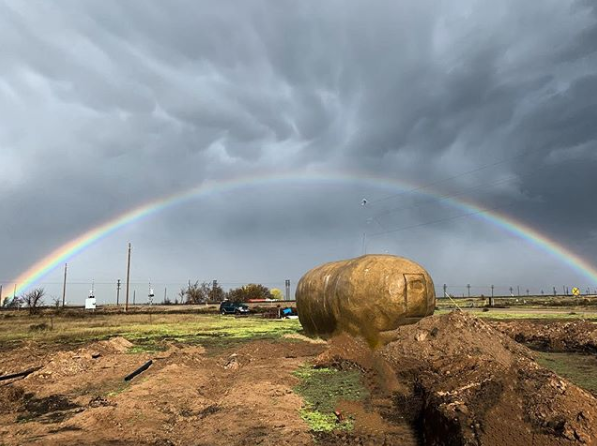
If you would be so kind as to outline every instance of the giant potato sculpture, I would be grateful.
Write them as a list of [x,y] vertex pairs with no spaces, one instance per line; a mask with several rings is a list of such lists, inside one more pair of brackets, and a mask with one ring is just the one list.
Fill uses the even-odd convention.
[[362,336],[373,346],[391,340],[393,333],[399,326],[416,322],[422,318],[433,314],[435,307],[435,293],[433,281],[427,271],[417,264],[407,259],[390,255],[365,255],[354,259],[326,263],[307,272],[299,281],[296,293],[297,307],[300,321],[307,335],[326,337],[339,332],[346,332],[356,336]]

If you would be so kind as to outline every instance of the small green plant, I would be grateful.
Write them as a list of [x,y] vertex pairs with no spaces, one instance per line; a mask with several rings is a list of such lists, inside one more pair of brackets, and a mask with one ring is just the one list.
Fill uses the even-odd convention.
[[300,384],[294,388],[295,392],[303,397],[305,405],[300,414],[302,419],[307,423],[313,432],[330,432],[334,430],[352,430],[354,422],[350,419],[339,420],[334,413],[339,401],[362,401],[370,395],[361,382],[361,374],[357,371],[343,371],[327,368],[314,368],[309,365],[305,365],[294,372],[295,376],[301,380]]
[[131,347],[127,350],[127,353],[132,354],[149,353],[153,353],[166,350],[166,347],[164,346],[152,343],[145,344],[135,345]]
[[354,423],[352,419],[346,419],[339,423],[335,414],[329,414],[323,413],[310,407],[302,408],[300,413],[301,417],[309,426],[313,432],[331,432],[335,430],[341,430],[350,431],[354,428]]

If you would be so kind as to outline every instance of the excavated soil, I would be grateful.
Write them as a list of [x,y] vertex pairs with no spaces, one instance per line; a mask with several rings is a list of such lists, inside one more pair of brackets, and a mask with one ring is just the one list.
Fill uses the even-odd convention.
[[[0,445],[65,445],[70,444],[125,445],[295,445],[310,444],[313,438],[298,414],[304,402],[291,389],[299,381],[290,373],[323,350],[324,346],[305,342],[282,343],[254,342],[214,356],[207,355],[203,347],[171,346],[166,352],[135,354],[125,353],[132,344],[120,337],[72,351],[60,351],[47,354],[31,345],[27,346],[25,354],[16,350],[4,353],[0,360],[0,373],[9,373],[42,364],[42,369],[22,379],[0,384]],[[128,383],[122,379],[149,359],[155,361],[149,369]]]
[[[203,347],[172,344],[163,352],[130,354],[131,343],[121,337],[76,348],[39,346],[31,343],[0,353],[0,376],[42,365],[39,370],[22,379],[0,381],[0,444],[5,445],[261,445],[474,445],[478,446],[519,445],[551,446],[560,445],[597,445],[597,401],[592,395],[536,364],[531,351],[502,332],[508,330],[458,312],[432,317],[397,330],[397,340],[374,352],[364,342],[342,335],[322,344],[297,335],[285,342],[256,341],[218,351],[206,351]],[[355,421],[351,432],[313,433],[301,418],[302,398],[292,390],[300,382],[292,373],[307,362],[317,366],[359,371],[369,395],[364,401],[339,401],[336,412]],[[152,358],[150,368],[126,384],[122,378]],[[585,343],[581,335],[587,330],[577,329],[579,342]]]
[[529,349],[513,340],[484,321],[458,311],[444,316],[427,318],[414,325],[398,329],[398,339],[375,353],[368,353],[364,343],[345,337],[337,338],[332,341],[329,349],[318,358],[319,365],[340,365],[348,363],[361,368],[372,382],[377,381],[379,390],[392,395],[394,413],[402,413],[409,422],[421,445],[481,445],[485,446],[526,445],[543,446],[597,444],[597,400],[590,394],[538,365]]
[[586,321],[562,322],[520,321],[506,323],[504,322],[492,322],[493,326],[513,339],[518,342],[533,346],[535,348],[552,351],[567,352],[574,352],[597,353],[597,325]]

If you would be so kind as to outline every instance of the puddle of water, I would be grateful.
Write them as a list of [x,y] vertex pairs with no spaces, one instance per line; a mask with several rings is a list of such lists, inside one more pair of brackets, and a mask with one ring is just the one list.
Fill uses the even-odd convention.
[[537,362],[544,367],[549,369],[580,387],[581,387],[597,396],[597,356],[589,354],[565,352],[553,352],[535,351]]

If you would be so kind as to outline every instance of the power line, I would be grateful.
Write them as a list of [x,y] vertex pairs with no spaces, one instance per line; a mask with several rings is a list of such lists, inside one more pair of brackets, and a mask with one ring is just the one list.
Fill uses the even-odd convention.
[[425,189],[432,186],[446,182],[490,168],[500,165],[512,160],[526,156],[532,153],[544,149],[540,147],[539,148],[533,149],[521,154],[508,157],[496,162],[488,164],[445,178],[422,185],[394,194],[374,200],[371,200],[370,203],[376,203]]
[[517,176],[513,176],[507,178],[495,181],[496,182],[485,183],[481,186],[459,191],[454,193],[442,195],[438,197],[434,197],[424,201],[406,206],[405,206],[384,210],[377,213],[377,217],[388,215],[402,210],[410,209],[437,202],[440,203],[450,198],[465,195],[471,192],[474,192],[486,186],[499,184],[508,182],[520,178]]
[[382,232],[375,233],[370,235],[370,237],[373,237],[401,231],[420,227],[438,223],[467,217],[492,211],[498,209],[507,207],[512,206],[512,202],[511,204],[499,206],[483,209],[477,211],[461,214],[454,216],[437,220],[431,221],[426,222],[414,225],[397,228],[389,230]]
[[[453,193],[431,198],[422,203],[418,203],[382,211],[373,218],[379,225],[383,227],[376,217],[378,217],[402,210],[415,208],[430,203],[435,202],[440,203],[452,197],[461,196],[479,190],[485,186],[503,183],[522,178],[531,177],[539,174],[538,170],[548,167],[546,164],[535,169],[531,174],[512,176],[492,182],[482,184],[478,186]],[[451,220],[470,216],[488,212],[493,210],[512,206],[514,202],[507,205],[493,207],[433,221],[424,222],[419,224],[392,229],[376,233],[369,235],[372,237],[394,232],[410,229]],[[390,198],[395,197],[423,189],[431,185],[451,180],[455,178],[500,164],[510,159],[514,159],[532,152],[531,151],[524,154],[505,159],[501,161],[480,167],[464,173],[431,183],[380,199],[369,202],[374,203]]]
[[504,160],[488,165],[487,165],[446,178],[432,182],[394,194],[374,200],[371,200],[370,203],[375,203],[383,201],[408,194],[414,192],[422,190],[432,186],[446,182],[464,176],[501,164],[509,160]]
[[[262,281],[258,280],[240,281],[222,281],[218,280],[218,285],[244,285],[252,283],[257,283],[267,285],[273,285],[284,284],[286,279],[276,280]],[[62,285],[64,282],[42,282],[32,281],[24,282],[4,281],[0,280],[0,284],[13,284],[17,283],[21,285],[30,285],[35,284],[40,286],[45,285]],[[189,280],[152,280],[152,283],[156,285],[187,285]],[[68,281],[66,284],[76,286],[89,286],[92,282],[90,279],[89,281],[75,282]],[[98,282],[93,282],[95,286],[113,286],[115,281],[105,282]],[[143,281],[135,282],[131,281],[130,286],[146,286],[148,281]],[[199,280],[199,283],[212,283],[212,280]],[[296,282],[298,279],[290,279]]]
[[378,217],[402,210],[409,209],[421,206],[426,203],[441,202],[449,198],[465,195],[470,192],[478,191],[487,186],[500,184],[524,178],[528,178],[536,176],[540,174],[540,170],[549,166],[545,165],[536,168],[532,173],[521,175],[514,175],[490,182],[486,182],[479,185],[456,192],[435,197],[426,200],[422,203],[416,203],[411,205],[388,209],[381,211],[377,214]]

